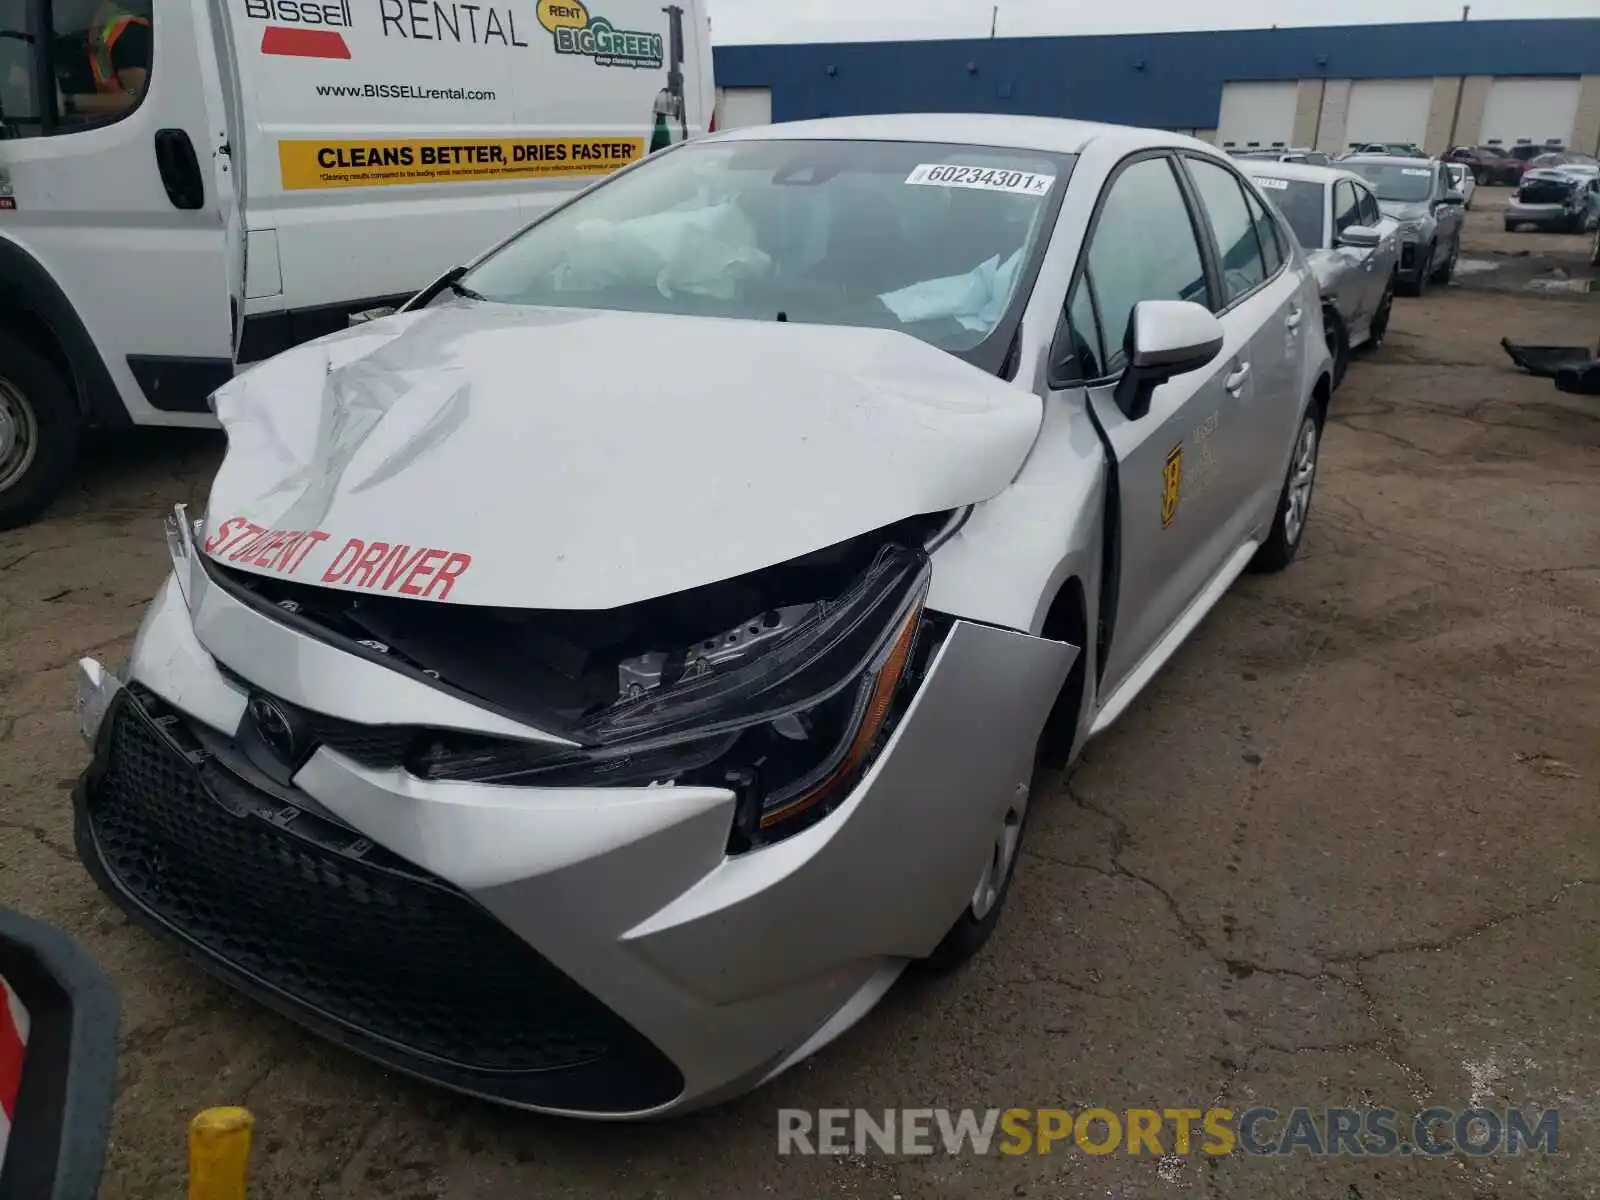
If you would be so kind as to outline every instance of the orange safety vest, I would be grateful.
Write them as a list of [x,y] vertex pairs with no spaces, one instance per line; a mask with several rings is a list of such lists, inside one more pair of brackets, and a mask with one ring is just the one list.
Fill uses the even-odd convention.
[[135,24],[150,28],[151,23],[148,19],[135,16],[120,9],[113,3],[106,3],[98,10],[89,30],[88,49],[91,71],[96,91],[100,93],[115,93],[123,90],[112,60],[112,51],[116,41],[127,27]]

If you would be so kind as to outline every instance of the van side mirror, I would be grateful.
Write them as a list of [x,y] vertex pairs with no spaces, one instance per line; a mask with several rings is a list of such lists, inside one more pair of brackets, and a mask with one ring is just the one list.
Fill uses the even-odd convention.
[[1461,192],[1454,190],[1448,190],[1440,199],[1438,203],[1442,206],[1461,206],[1465,204],[1465,197]]
[[1116,403],[1128,420],[1138,420],[1147,415],[1154,390],[1173,377],[1197,370],[1211,363],[1221,351],[1224,341],[1224,330],[1215,315],[1192,301],[1144,300],[1134,306],[1123,343],[1129,361],[1113,395]]

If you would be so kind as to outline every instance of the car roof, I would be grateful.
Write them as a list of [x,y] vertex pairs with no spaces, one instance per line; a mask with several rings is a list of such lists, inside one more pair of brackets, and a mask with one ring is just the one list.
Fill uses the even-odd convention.
[[1324,166],[1300,163],[1271,162],[1259,160],[1241,160],[1241,165],[1246,174],[1319,184],[1329,184],[1339,179],[1349,179],[1364,186],[1370,186],[1366,180],[1358,174],[1333,166]]
[[1381,165],[1420,166],[1428,167],[1434,164],[1435,160],[1426,157],[1369,154],[1348,155],[1339,161],[1347,163],[1355,162],[1370,163]]
[[997,114],[907,113],[817,119],[743,128],[713,135],[718,140],[826,139],[907,141],[1000,147],[1077,154],[1098,138],[1110,135],[1146,134],[1152,144],[1200,148],[1215,155],[1221,152],[1207,142],[1167,131],[1065,119]]

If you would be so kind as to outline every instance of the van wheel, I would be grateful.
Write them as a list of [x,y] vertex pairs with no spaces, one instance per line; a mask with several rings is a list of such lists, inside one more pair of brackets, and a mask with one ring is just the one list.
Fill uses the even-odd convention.
[[76,460],[83,422],[72,387],[55,367],[15,337],[0,332],[0,531],[30,523],[56,498],[65,485]]

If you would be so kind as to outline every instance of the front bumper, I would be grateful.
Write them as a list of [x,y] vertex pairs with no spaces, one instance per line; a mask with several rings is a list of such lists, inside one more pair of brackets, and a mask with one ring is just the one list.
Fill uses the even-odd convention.
[[219,975],[309,1028],[392,1067],[463,1092],[520,1107],[585,1116],[641,1117],[688,1109],[755,1087],[832,1040],[868,1011],[909,961],[930,952],[968,901],[1008,805],[1029,787],[1034,741],[1077,652],[1071,646],[955,621],[893,737],[856,790],[828,819],[779,844],[737,856],[726,853],[734,796],[716,788],[544,789],[423,781],[398,769],[370,769],[323,743],[285,787],[260,776],[233,750],[247,715],[240,679],[342,721],[377,725],[434,719],[470,726],[456,700],[390,672],[376,692],[348,684],[368,664],[245,607],[198,572],[169,579],[142,626],[125,685],[94,662],[81,665],[81,721],[96,753],[77,788],[77,848],[100,886],[129,913]]

